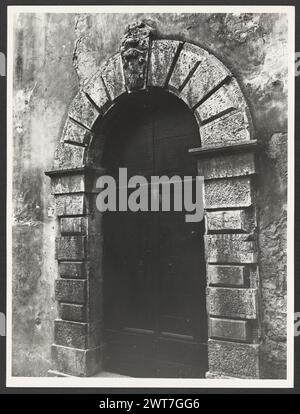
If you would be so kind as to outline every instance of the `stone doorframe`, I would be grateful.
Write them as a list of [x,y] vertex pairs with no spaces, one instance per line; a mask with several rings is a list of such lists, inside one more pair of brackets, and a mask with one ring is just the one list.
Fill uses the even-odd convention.
[[233,377],[246,378],[260,378],[260,351],[261,331],[259,319],[259,277],[257,261],[257,242],[255,200],[255,156],[257,142],[253,137],[251,118],[246,101],[236,79],[228,69],[213,55],[199,46],[186,42],[156,38],[154,29],[144,22],[128,26],[121,44],[121,51],[108,60],[81,88],[71,105],[61,139],[56,151],[53,170],[45,173],[51,177],[52,190],[56,203],[56,214],[59,221],[59,234],[56,240],[56,258],[58,262],[59,275],[55,285],[55,297],[59,304],[59,319],[55,320],[52,354],[55,373],[79,376],[90,376],[101,371],[104,345],[102,331],[103,327],[101,257],[101,215],[95,211],[95,194],[92,183],[102,173],[92,149],[96,121],[100,122],[120,98],[136,91],[159,88],[174,94],[186,103],[195,116],[199,126],[201,142],[198,147],[190,150],[191,156],[197,157],[199,174],[205,177],[205,251],[207,275],[207,307],[209,331],[208,350],[209,370],[207,378]]

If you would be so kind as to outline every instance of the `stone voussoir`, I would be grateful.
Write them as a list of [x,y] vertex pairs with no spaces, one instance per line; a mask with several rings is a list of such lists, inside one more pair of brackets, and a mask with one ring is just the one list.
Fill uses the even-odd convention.
[[86,146],[90,143],[91,137],[92,135],[90,131],[78,124],[73,121],[72,119],[68,118],[65,125],[62,137],[64,142],[67,143],[75,144]]
[[181,51],[176,63],[172,74],[169,81],[168,87],[171,91],[175,92],[179,92],[182,86],[187,79],[191,72],[201,61],[209,55],[209,53],[203,49],[195,45],[189,43],[185,43]]
[[170,70],[175,58],[178,49],[182,42],[171,40],[156,40],[152,42],[151,49],[150,61],[148,71],[148,86],[159,87],[164,87],[166,83]]
[[196,117],[198,117],[200,122],[207,121],[211,118],[215,117],[220,114],[231,109],[233,110],[235,109],[246,110],[247,104],[243,94],[239,85],[235,78],[231,77],[228,81],[228,83],[223,84],[220,88],[215,91],[212,95],[196,108],[195,113]]
[[201,61],[195,72],[184,87],[180,94],[181,99],[185,101],[190,108],[194,107],[202,100],[216,87],[228,77],[232,75],[230,72],[214,55],[209,54],[205,58],[201,59]]
[[101,70],[99,68],[96,73],[83,85],[83,90],[89,97],[94,103],[100,112],[104,113],[110,105],[111,103],[106,91],[101,74]]
[[91,130],[95,122],[99,118],[100,114],[94,104],[92,104],[84,92],[81,89],[72,102],[68,115],[71,118],[89,130]]
[[109,98],[113,101],[120,96],[126,92],[125,81],[123,71],[122,59],[120,53],[117,54],[110,58],[101,68],[101,75],[109,95]]

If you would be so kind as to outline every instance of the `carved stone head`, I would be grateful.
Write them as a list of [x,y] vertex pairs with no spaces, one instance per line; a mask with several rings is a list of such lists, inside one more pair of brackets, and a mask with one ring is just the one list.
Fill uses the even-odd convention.
[[126,86],[129,92],[136,90],[144,89],[146,86],[146,70],[149,52],[149,49],[151,37],[155,31],[155,28],[144,22],[138,22],[128,26],[121,42],[121,52],[123,63],[124,73]]

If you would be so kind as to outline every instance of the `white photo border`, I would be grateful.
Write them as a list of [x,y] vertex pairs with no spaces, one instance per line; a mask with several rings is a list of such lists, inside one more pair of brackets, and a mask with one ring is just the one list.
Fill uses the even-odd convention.
[[[151,388],[273,388],[293,388],[294,384],[294,173],[294,136],[295,83],[295,6],[289,6],[187,6],[123,6],[7,6],[7,23],[7,198],[6,202],[7,208],[7,313],[6,362],[6,387],[37,388]],[[12,375],[12,187],[13,131],[12,127],[13,113],[12,103],[13,91],[13,54],[14,50],[13,35],[13,17],[15,13],[126,13],[132,13],[225,13],[285,13],[288,18],[288,45],[289,49],[288,78],[288,183],[287,270],[287,378],[278,380],[260,379],[188,379],[97,377],[18,377]]]

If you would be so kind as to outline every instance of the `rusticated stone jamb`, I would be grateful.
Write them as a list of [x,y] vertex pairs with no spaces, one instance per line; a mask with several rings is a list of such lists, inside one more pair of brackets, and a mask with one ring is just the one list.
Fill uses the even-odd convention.
[[[102,215],[96,208],[97,189],[95,187],[95,181],[104,171],[100,169],[82,168],[58,170],[48,172],[52,179],[51,184],[56,203],[56,212],[59,223],[59,233],[56,239],[56,257],[58,261],[59,277],[55,282],[55,296],[59,306],[59,319],[55,321],[54,337],[55,341],[53,347],[56,365],[63,367],[63,373],[73,373],[77,363],[78,368],[77,375],[89,375],[91,368],[80,371],[80,362],[75,359],[86,360],[87,365],[90,357],[101,361],[101,355],[96,356],[96,353],[101,353],[103,340],[102,329],[103,322],[102,299],[102,242],[101,227]],[[97,370],[101,368],[100,361]]]
[[[205,243],[205,251],[207,275],[207,306],[209,333],[209,371],[208,376],[216,373],[231,377],[259,377],[259,346],[261,338],[260,318],[258,305],[260,293],[257,248],[255,195],[256,155],[255,157],[256,141],[245,142],[244,138],[233,141],[239,125],[243,125],[239,112],[232,112],[231,116],[238,118],[232,122],[227,121],[217,128],[211,122],[209,134],[202,136],[203,147],[189,151],[198,159],[198,174],[204,177],[204,212],[206,228]],[[228,358],[235,359],[239,358],[236,369]],[[221,360],[216,350],[223,354]],[[217,122],[223,123],[222,117]]]

